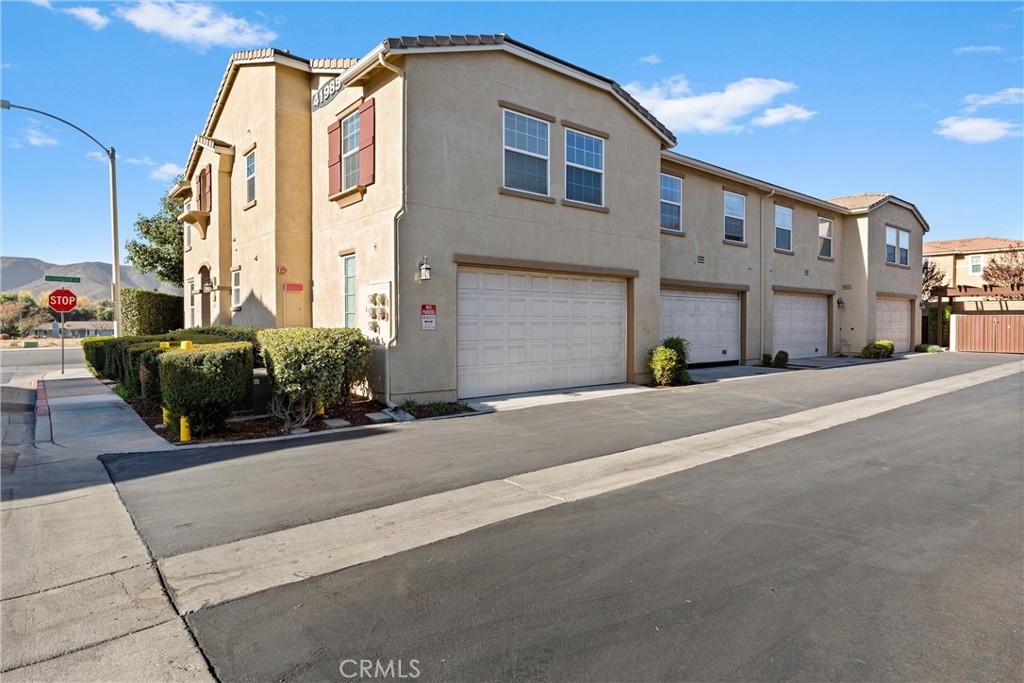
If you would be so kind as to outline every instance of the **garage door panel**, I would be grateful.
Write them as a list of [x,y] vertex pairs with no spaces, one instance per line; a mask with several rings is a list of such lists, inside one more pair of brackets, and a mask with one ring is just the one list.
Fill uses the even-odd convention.
[[661,339],[676,336],[686,339],[690,347],[689,363],[702,363],[740,360],[740,301],[738,295],[692,291],[666,291],[661,293]]
[[909,352],[911,345],[910,341],[911,333],[911,304],[910,300],[879,298],[876,301],[876,340],[886,339],[894,342],[896,352]]
[[468,397],[625,381],[625,283],[620,280],[514,272],[459,269],[459,312],[459,396]]
[[786,351],[790,358],[801,358],[827,356],[828,351],[828,300],[826,296],[816,295],[776,294],[774,298],[774,318],[773,352]]

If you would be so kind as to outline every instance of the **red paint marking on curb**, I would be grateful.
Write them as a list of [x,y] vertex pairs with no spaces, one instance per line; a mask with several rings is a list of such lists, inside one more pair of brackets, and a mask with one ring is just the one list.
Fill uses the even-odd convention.
[[35,416],[49,416],[50,413],[45,388],[45,384],[42,377],[36,381],[37,391],[37,399],[34,412]]

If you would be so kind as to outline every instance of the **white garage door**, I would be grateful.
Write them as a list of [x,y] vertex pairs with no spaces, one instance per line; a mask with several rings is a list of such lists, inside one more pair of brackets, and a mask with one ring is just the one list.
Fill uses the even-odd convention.
[[905,299],[898,299],[878,298],[876,306],[876,340],[889,340],[894,342],[896,352],[910,352],[911,320],[911,308],[910,301]]
[[773,352],[786,351],[790,358],[801,358],[827,356],[828,312],[828,300],[826,296],[814,295],[776,294],[774,298],[774,329]]
[[477,269],[458,269],[458,396],[472,397],[621,382],[625,380],[626,354],[626,285],[625,280]]
[[663,290],[661,294],[660,319],[661,339],[673,336],[682,337],[689,342],[689,363],[702,363],[740,360],[740,302],[738,294],[675,291]]

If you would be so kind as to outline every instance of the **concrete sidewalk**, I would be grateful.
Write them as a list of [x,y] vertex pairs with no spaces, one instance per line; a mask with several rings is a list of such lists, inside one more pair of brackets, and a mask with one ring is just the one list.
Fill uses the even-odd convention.
[[173,448],[154,434],[110,389],[83,370],[72,370],[63,375],[46,375],[38,387],[33,443],[30,430],[23,430],[19,456],[4,472],[2,492],[2,579],[0,611],[3,645],[0,667],[4,681],[212,681],[209,668],[185,625],[169,601],[150,556],[97,455],[122,449],[165,450]]

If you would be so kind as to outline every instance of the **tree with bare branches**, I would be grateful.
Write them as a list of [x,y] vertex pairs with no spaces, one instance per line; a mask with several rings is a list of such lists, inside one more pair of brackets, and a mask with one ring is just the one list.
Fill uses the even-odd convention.
[[929,300],[931,297],[931,290],[935,287],[940,287],[946,285],[946,275],[936,262],[926,258],[923,262],[922,275],[922,300]]
[[1008,251],[1002,253],[989,260],[983,269],[982,276],[986,283],[993,286],[1012,287],[1024,287],[1024,243],[1017,243]]

